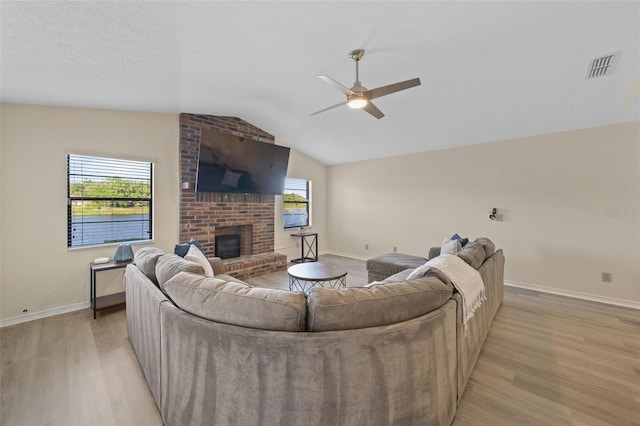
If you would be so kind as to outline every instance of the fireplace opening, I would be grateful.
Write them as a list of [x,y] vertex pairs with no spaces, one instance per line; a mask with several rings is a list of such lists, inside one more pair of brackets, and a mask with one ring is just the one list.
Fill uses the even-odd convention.
[[240,255],[240,235],[236,234],[230,235],[223,235],[215,237],[215,256],[223,259],[227,259],[241,256]]

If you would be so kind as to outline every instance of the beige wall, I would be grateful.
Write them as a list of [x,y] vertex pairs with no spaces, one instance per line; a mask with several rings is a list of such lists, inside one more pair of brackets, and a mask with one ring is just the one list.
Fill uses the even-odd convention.
[[[507,256],[506,276],[509,280],[640,302],[640,148],[640,123],[626,124],[328,167],[292,149],[288,175],[313,181],[313,231],[319,233],[320,252],[333,252],[365,258],[397,249],[402,252],[425,255],[428,248],[455,232],[473,237],[485,234],[496,241]],[[113,256],[115,247],[68,250],[66,244],[66,154],[70,152],[154,161],[155,165],[154,238],[157,247],[170,252],[178,238],[178,115],[6,104],[0,104],[0,319],[21,317],[24,308],[33,313],[87,302],[89,291],[88,262],[99,256]],[[299,256],[298,240],[282,229],[282,197],[276,197],[275,250],[291,258]],[[99,283],[101,294],[116,291],[122,286],[119,272],[104,273]],[[505,219],[500,223],[487,220],[490,207],[500,207]],[[600,272],[613,272],[613,283],[601,283]]]
[[[312,226],[308,228],[309,232],[318,232],[318,249],[319,253],[325,253],[328,247],[327,194],[327,166],[314,160],[298,151],[291,149],[287,177],[310,180],[312,184],[312,193],[311,208]],[[275,221],[275,251],[287,255],[288,261],[301,256],[300,239],[289,235],[297,230],[283,230],[283,209],[282,196],[276,196]]]
[[[154,245],[164,250],[172,250],[178,236],[178,114],[140,113],[10,104],[3,104],[1,112],[1,226],[0,319],[20,317],[24,308],[30,313],[59,308],[84,302],[89,299],[89,278],[88,265],[95,257],[106,256],[113,257],[115,246],[69,250],[66,246],[66,153],[73,153],[152,161],[155,169],[154,194]],[[117,272],[104,273],[98,283],[101,294],[116,291],[122,287],[122,274]]]
[[[178,239],[179,196],[178,155],[179,127],[178,114],[141,113],[11,104],[0,104],[1,133],[0,216],[0,319],[10,323],[22,317],[24,308],[30,314],[73,307],[86,302],[89,296],[89,278],[88,265],[95,257],[113,257],[115,246],[68,250],[66,244],[66,153],[74,153],[152,161],[155,168],[154,195],[154,243],[150,244],[170,252]],[[292,149],[288,176],[312,180],[313,186],[313,231],[319,233],[320,252],[326,252],[328,246],[326,166]],[[276,197],[275,250],[292,258],[299,256],[298,240],[282,229],[282,197]],[[122,271],[109,271],[99,274],[98,295],[122,291]]]
[[[395,245],[402,252],[425,256],[429,246],[438,245],[444,237],[457,233],[468,237],[489,236],[506,252],[506,280],[637,302],[640,300],[640,122],[589,129],[341,165],[328,167],[328,209],[330,251],[365,258],[392,251]],[[489,221],[488,216],[491,207],[497,207],[504,216],[504,222]],[[613,283],[601,283],[601,272],[612,272]]]

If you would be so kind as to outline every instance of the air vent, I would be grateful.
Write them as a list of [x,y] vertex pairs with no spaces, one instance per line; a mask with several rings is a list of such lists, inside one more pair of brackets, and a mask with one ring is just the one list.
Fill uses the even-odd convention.
[[621,52],[617,52],[591,60],[587,74],[585,79],[590,79],[598,77],[602,77],[613,73],[619,57]]

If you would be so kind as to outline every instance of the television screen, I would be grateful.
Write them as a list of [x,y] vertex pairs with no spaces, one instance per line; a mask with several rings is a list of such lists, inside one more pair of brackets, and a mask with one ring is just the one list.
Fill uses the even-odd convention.
[[282,194],[287,171],[290,148],[258,141],[242,137],[210,130],[202,130],[201,137],[196,186],[196,192],[241,193]]

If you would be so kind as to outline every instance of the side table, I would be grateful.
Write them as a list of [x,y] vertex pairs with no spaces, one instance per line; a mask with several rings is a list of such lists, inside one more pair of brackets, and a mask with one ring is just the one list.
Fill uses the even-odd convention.
[[301,257],[296,259],[292,259],[291,262],[294,263],[315,262],[318,261],[318,248],[317,233],[304,233],[303,232],[299,233],[289,234],[294,237],[299,237],[301,240]]
[[347,270],[335,265],[326,264],[319,262],[294,265],[288,268],[289,282],[289,289],[292,291],[301,291],[307,293],[314,287],[342,288],[346,288],[346,280]]
[[133,261],[128,261],[118,262],[112,261],[98,264],[90,263],[90,303],[93,310],[93,318],[96,319],[96,311],[109,307],[110,307],[125,303],[125,292],[121,292],[99,297],[96,296],[96,276],[98,272],[109,270],[124,268]]

